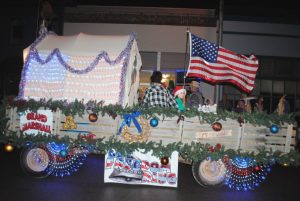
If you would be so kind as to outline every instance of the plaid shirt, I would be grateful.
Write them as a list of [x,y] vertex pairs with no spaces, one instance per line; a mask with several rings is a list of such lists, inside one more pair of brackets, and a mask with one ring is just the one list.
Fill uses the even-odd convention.
[[158,83],[153,83],[146,91],[145,93],[143,102],[144,106],[149,107],[172,107],[177,108],[177,104],[174,97],[171,95],[169,91],[160,84]]

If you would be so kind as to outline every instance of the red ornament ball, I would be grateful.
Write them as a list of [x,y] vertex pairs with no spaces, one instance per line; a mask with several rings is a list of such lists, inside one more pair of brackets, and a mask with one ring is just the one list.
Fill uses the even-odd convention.
[[261,169],[260,166],[255,166],[255,171],[259,171]]
[[97,114],[93,113],[89,114],[89,121],[92,122],[96,122],[98,118]]
[[211,146],[208,148],[209,152],[213,153],[215,150],[213,146]]
[[218,122],[214,122],[212,125],[212,129],[215,131],[218,131],[222,130],[222,124]]
[[167,157],[162,157],[160,160],[161,164],[164,165],[168,165],[169,161],[169,158]]
[[223,146],[219,143],[218,142],[215,146],[215,150],[220,151],[222,147]]

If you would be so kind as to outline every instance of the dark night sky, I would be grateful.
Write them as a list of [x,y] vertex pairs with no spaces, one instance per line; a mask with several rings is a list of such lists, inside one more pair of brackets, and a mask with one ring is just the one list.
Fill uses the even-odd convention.
[[[239,17],[245,20],[255,19],[255,21],[259,21],[283,23],[300,24],[300,13],[297,6],[295,6],[295,1],[288,0],[277,2],[270,0],[224,0],[224,14],[225,18]],[[205,8],[218,9],[219,0],[143,0],[129,0],[125,1],[117,0],[102,1],[96,0],[77,0],[76,3],[78,5],[92,5],[115,6],[131,6],[154,7],[166,7],[189,8]]]
[[[300,7],[296,6],[297,1],[291,0],[286,0],[277,2],[273,0],[223,0],[224,4],[224,19],[230,19],[228,20],[239,18],[246,21],[258,21],[276,23],[300,24],[300,15],[299,8]],[[48,0],[52,5],[61,6],[69,6],[87,5],[110,6],[126,6],[149,7],[163,7],[184,8],[188,8],[219,9],[219,0]],[[4,3],[5,4],[12,4],[15,6],[22,6],[25,4],[35,6],[44,0],[11,0]]]

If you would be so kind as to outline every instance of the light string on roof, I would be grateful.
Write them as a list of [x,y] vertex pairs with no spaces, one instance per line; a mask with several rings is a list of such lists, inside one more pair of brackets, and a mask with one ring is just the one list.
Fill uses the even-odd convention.
[[36,47],[40,42],[44,40],[47,35],[57,35],[53,32],[48,32],[41,35],[30,47],[30,52],[25,62],[21,75],[21,80],[19,86],[19,92],[18,99],[24,99],[24,89],[26,85],[26,75],[32,61],[37,61],[40,65],[44,65],[49,62],[56,56],[58,63],[62,66],[68,71],[79,75],[88,73],[95,69],[99,62],[103,58],[107,64],[114,66],[118,64],[122,61],[121,67],[122,69],[121,74],[119,98],[118,103],[122,103],[124,96],[125,91],[124,86],[125,85],[127,68],[129,60],[130,52],[134,41],[136,37],[136,33],[132,33],[128,42],[126,46],[117,57],[113,60],[111,59],[106,51],[102,51],[95,57],[96,58],[83,69],[77,69],[69,64],[65,61],[65,57],[58,48],[53,49],[50,54],[46,56],[42,53],[40,53]]

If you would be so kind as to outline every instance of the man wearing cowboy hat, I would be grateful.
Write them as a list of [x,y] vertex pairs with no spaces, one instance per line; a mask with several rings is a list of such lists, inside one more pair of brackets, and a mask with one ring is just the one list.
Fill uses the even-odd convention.
[[198,82],[196,81],[192,81],[190,84],[190,86],[191,92],[189,96],[187,96],[186,108],[190,108],[192,107],[197,109],[201,103],[202,106],[204,103],[204,98],[202,94],[199,90],[200,87]]

